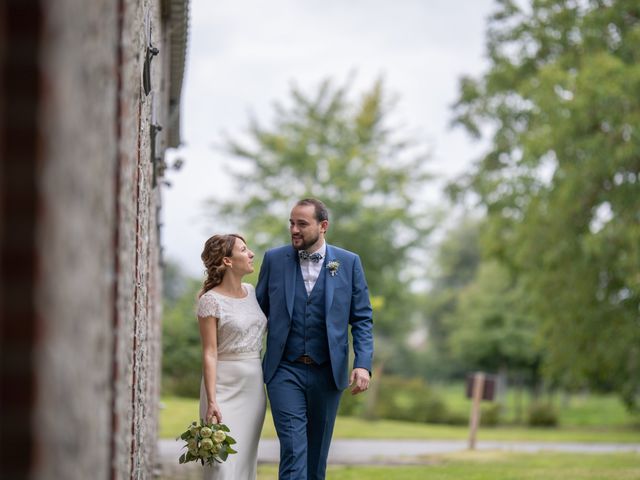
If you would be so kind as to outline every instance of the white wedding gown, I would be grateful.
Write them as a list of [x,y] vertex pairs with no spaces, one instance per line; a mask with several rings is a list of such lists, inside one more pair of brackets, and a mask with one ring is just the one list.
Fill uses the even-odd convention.
[[[222,422],[230,428],[230,434],[238,443],[233,447],[239,452],[229,456],[226,462],[209,466],[205,465],[203,475],[204,480],[255,480],[257,476],[257,448],[265,416],[266,400],[260,356],[263,336],[266,328],[266,319],[257,302],[253,285],[242,283],[248,295],[243,298],[228,297],[210,290],[201,296],[198,303],[198,317],[215,316],[218,320],[217,332],[218,352],[216,387],[216,399],[222,414]],[[207,406],[207,398],[202,379],[200,393],[200,418],[205,418]]]

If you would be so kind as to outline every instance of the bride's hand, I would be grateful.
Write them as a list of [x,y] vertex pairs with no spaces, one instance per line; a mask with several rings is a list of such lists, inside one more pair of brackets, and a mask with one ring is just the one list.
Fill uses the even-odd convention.
[[222,423],[222,415],[219,407],[216,402],[210,402],[208,404],[206,416],[205,420],[207,424],[214,423]]

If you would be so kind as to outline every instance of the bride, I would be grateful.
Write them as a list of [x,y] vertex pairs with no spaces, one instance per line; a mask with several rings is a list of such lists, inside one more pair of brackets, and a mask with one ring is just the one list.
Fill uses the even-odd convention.
[[234,234],[213,236],[206,241],[201,257],[206,268],[207,276],[199,297],[197,313],[202,344],[203,374],[200,392],[200,417],[208,422],[226,423],[237,442],[236,449],[238,454],[229,456],[226,462],[204,467],[204,480],[232,479],[237,480],[255,480],[257,476],[257,448],[264,420],[266,404],[260,357],[260,352],[267,321],[257,302],[254,288],[251,284],[241,282],[243,276],[252,272],[254,255],[241,236]]

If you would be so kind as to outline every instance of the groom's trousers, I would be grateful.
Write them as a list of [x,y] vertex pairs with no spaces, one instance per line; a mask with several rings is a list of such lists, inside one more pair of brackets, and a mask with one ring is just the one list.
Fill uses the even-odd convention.
[[279,480],[320,480],[325,478],[326,462],[341,394],[334,383],[330,361],[321,365],[300,363],[283,360],[267,386],[271,409],[280,444]]

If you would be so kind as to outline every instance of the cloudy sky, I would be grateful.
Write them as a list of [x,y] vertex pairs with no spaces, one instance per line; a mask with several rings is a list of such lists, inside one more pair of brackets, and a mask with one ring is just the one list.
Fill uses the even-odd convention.
[[459,78],[463,74],[477,75],[486,68],[484,41],[487,17],[494,9],[494,0],[271,0],[229,0],[225,1],[191,0],[190,34],[182,99],[182,147],[168,153],[169,163],[178,156],[186,161],[179,172],[168,172],[167,177],[172,186],[163,190],[163,218],[162,241],[166,258],[180,263],[187,273],[200,277],[202,270],[199,257],[204,241],[212,234],[226,232],[225,225],[214,225],[206,218],[203,204],[206,198],[240,196],[225,172],[228,159],[215,145],[220,145],[223,134],[239,137],[246,128],[250,115],[255,115],[262,123],[269,124],[274,101],[286,101],[293,82],[305,92],[313,92],[323,79],[332,78],[340,85],[355,71],[354,93],[370,88],[376,78],[383,77],[388,91],[400,97],[395,116],[415,140],[430,146],[432,153],[431,171],[447,179],[464,170],[480,153],[483,146],[470,140],[461,129],[450,130],[450,106],[456,98]]

